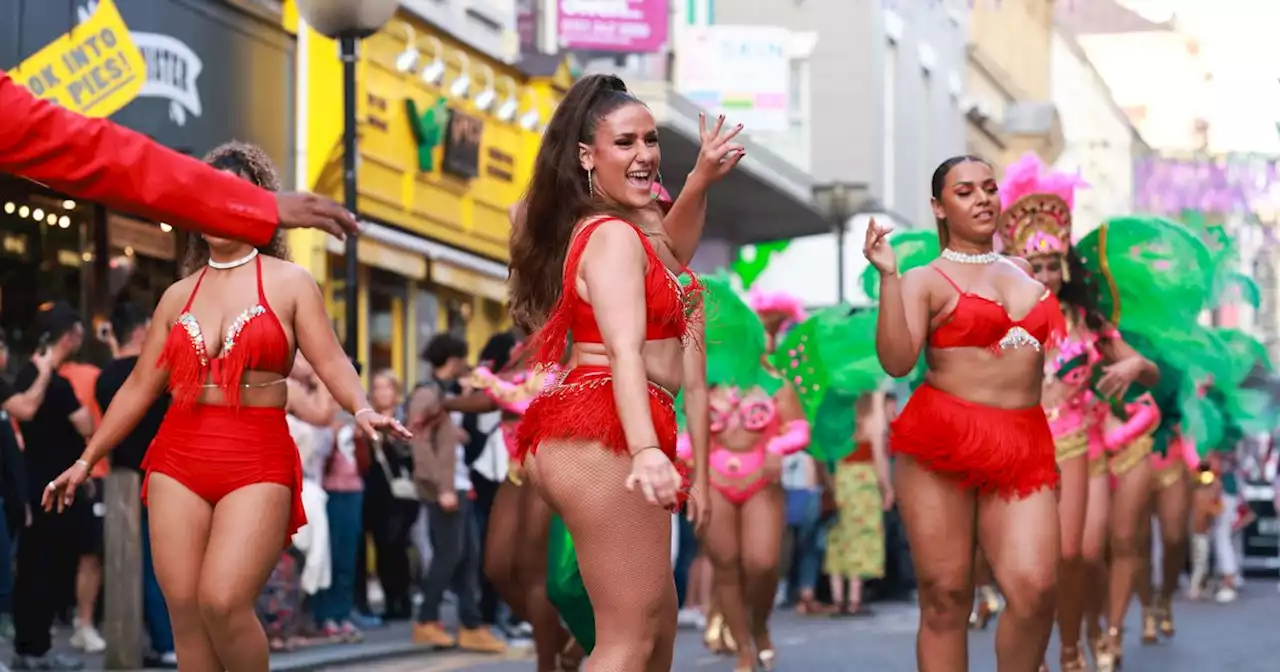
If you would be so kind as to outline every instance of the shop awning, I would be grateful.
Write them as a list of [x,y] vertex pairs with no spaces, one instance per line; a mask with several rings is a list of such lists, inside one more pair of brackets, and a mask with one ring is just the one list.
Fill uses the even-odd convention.
[[[716,186],[708,206],[706,237],[724,239],[734,246],[817,234],[830,231],[831,226],[812,206],[813,177],[745,137],[742,142],[747,151],[747,157],[732,174]],[[662,82],[640,82],[631,88],[634,93],[651,108],[662,131],[662,170],[665,186],[675,196],[683,186],[685,176],[693,169],[700,147],[697,105],[671,90],[670,84]]]
[[[505,284],[508,274],[507,265],[468,252],[384,225],[361,220],[362,231],[358,245],[358,252],[361,262],[416,279],[430,279],[434,282],[477,296],[504,303],[507,294]],[[345,250],[344,243],[329,237],[327,245],[330,252],[341,255]]]

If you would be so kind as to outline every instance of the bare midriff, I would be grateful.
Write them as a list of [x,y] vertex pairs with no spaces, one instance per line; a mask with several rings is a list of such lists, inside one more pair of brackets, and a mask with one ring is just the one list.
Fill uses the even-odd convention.
[[[240,388],[240,405],[246,407],[263,407],[282,408],[286,405],[288,393],[286,381],[279,373],[262,371],[245,371],[242,376]],[[225,393],[210,376],[202,389],[197,403],[209,405],[225,405]]]
[[[646,341],[642,350],[642,355],[648,380],[652,383],[675,395],[681,387],[683,372],[683,340],[676,338]],[[603,344],[593,343],[574,343],[569,362],[569,368],[580,366],[596,366],[609,367],[611,363]]]
[[1042,392],[1044,354],[1032,347],[1009,348],[994,353],[986,348],[958,347],[943,349],[927,349],[926,354],[927,371],[925,381],[934,388],[975,404],[1004,409],[1021,409],[1039,405]]

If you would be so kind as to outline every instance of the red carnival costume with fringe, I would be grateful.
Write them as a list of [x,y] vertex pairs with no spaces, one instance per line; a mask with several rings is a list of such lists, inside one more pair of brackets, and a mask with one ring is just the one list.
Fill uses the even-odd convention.
[[275,195],[243,179],[165,147],[136,132],[102,119],[88,118],[38,99],[0,70],[0,172],[35,180],[69,195],[90,200],[193,232],[244,241],[261,248],[272,239],[279,222]]
[[[210,357],[201,324],[190,310],[207,268],[202,271],[180,316],[172,326],[157,365],[168,368],[173,401],[144,460],[143,502],[147,502],[147,481],[154,472],[174,479],[212,505],[236,489],[258,483],[278,483],[291,489],[293,500],[286,542],[307,521],[301,502],[302,470],[299,452],[289,431],[284,408],[241,406],[242,375],[247,371],[263,371],[288,376],[292,352],[283,327],[267,301],[262,284],[261,258],[257,258],[258,302],[240,314],[228,328],[218,357]],[[225,405],[201,404],[198,399],[205,387],[217,387],[224,394]]]
[[[564,371],[529,404],[517,430],[517,459],[522,461],[545,440],[576,439],[600,443],[619,454],[628,454],[629,448],[615,404],[611,369],[606,366],[575,366]],[[534,338],[533,365],[545,367],[558,364],[562,359],[570,334],[577,343],[604,343],[591,305],[574,290],[578,265],[589,238],[603,223],[620,219],[609,217],[595,220],[585,225],[572,241],[566,258],[562,296],[549,315],[545,325]],[[644,247],[648,266],[645,277],[646,323],[646,340],[661,340],[684,337],[699,285],[696,279],[689,287],[681,288],[676,276],[666,268],[642,231],[629,222]],[[650,382],[648,387],[650,410],[660,448],[684,474],[688,470],[677,458],[677,424],[674,406],[674,393]]]
[[[1054,456],[1054,441],[1043,409],[1039,405],[1021,409],[1001,409],[968,401],[925,383],[914,391],[897,420],[892,425],[891,450],[910,456],[929,470],[954,479],[960,487],[977,489],[978,493],[1020,498],[1046,487],[1056,487],[1059,478]],[[1066,327],[1058,301],[1048,290],[1026,316],[1015,321],[1001,304],[961,288],[937,266],[932,266],[960,295],[952,311],[929,336],[928,347],[938,349],[965,347],[985,348],[997,353],[1004,349],[1019,347],[1050,349],[1065,336]]]

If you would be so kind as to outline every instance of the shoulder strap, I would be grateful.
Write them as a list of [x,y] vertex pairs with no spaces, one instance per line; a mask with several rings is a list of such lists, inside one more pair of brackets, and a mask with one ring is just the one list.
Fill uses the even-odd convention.
[[201,271],[199,276],[181,312],[185,313],[189,311],[193,303],[194,299],[207,272],[208,266],[206,265]]
[[257,287],[259,304],[265,309],[267,306],[267,300],[265,296],[263,280],[263,274],[261,262],[261,256],[260,254],[255,257],[257,276]]
[[934,270],[950,284],[955,290],[961,294],[965,294],[966,292],[960,288],[960,286],[947,274],[934,264],[928,264]]
[[617,217],[609,216],[603,216],[587,223],[574,235],[566,257],[565,268],[565,276],[566,287],[571,286],[567,283],[573,276],[590,236],[603,224],[610,221],[620,221],[626,223],[637,233],[648,254],[653,255],[652,249],[642,232],[633,224]]

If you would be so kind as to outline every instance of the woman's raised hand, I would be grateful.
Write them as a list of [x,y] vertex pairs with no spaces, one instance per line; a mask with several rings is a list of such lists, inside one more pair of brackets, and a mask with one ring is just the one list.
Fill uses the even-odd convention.
[[693,170],[690,175],[690,179],[701,179],[708,184],[718,181],[728,174],[745,156],[744,146],[731,141],[743,130],[743,125],[739,124],[724,131],[725,115],[720,115],[713,127],[708,128],[705,113],[700,113],[699,120],[701,147]]
[[892,227],[883,227],[878,224],[872,217],[867,228],[863,251],[865,258],[883,275],[897,274],[897,262],[896,255],[887,238],[892,231]]

